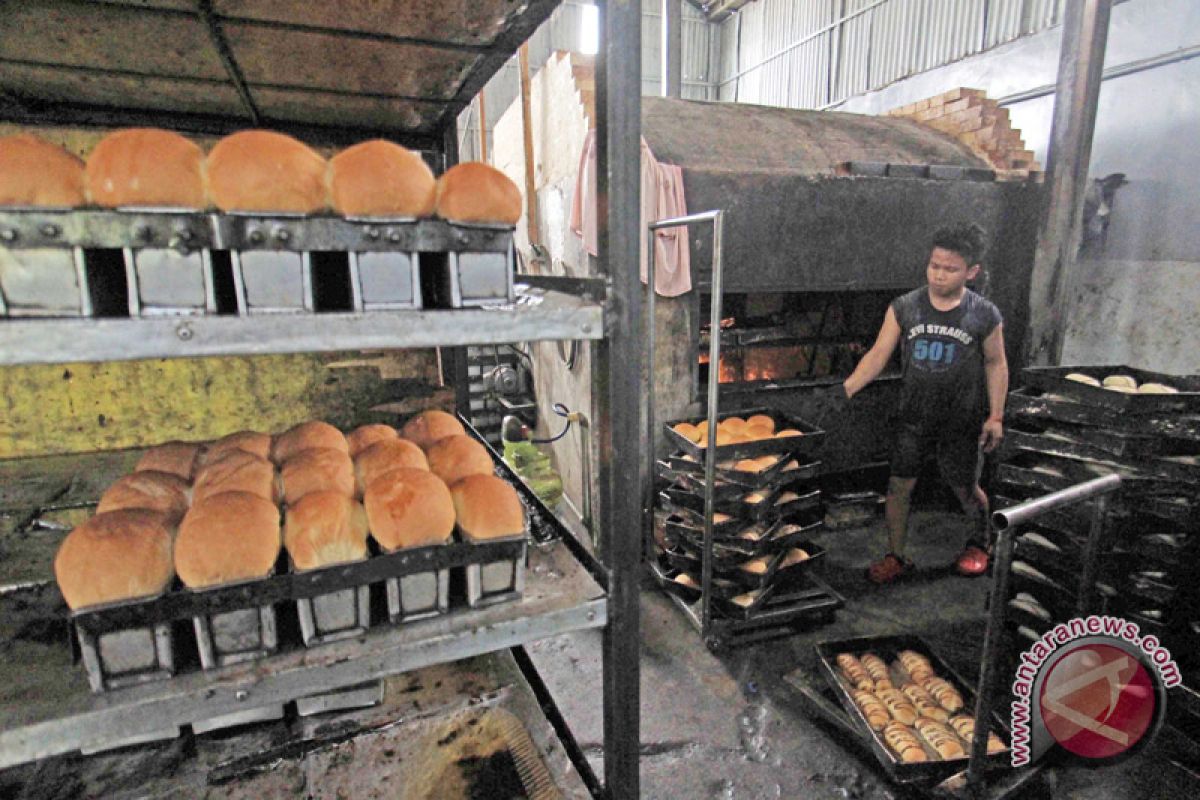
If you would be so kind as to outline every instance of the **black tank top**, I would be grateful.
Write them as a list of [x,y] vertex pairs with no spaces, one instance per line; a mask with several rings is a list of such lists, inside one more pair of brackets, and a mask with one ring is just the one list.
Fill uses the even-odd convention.
[[930,302],[927,287],[921,287],[894,300],[891,305],[901,330],[903,377],[899,415],[902,421],[928,429],[939,428],[974,432],[986,417],[983,342],[1002,321],[1001,314],[994,304],[968,289],[957,307],[948,311],[939,311]]

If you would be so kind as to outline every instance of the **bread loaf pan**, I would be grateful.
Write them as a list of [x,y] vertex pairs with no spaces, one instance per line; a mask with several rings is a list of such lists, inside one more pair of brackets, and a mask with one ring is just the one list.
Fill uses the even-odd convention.
[[349,259],[352,297],[355,310],[365,311],[419,309],[423,308],[423,299],[421,290],[419,253],[414,252],[350,252]]
[[344,589],[310,598],[301,598],[296,601],[303,641],[309,647],[361,635],[370,627],[370,587],[365,585],[357,588]]
[[310,254],[304,252],[259,250],[235,251],[231,253],[239,313],[246,314],[302,312],[314,310]]
[[[258,659],[272,654],[277,648],[275,608],[271,606],[261,606],[195,617],[193,620],[202,666],[207,669]],[[282,719],[284,712],[283,705],[266,705],[198,721],[192,724],[194,733],[200,734],[251,723]]]
[[197,315],[217,312],[209,250],[179,252],[175,250],[154,248],[140,249],[125,248],[123,252],[126,276],[130,316],[181,315]]
[[[786,454],[777,454],[779,458],[772,467],[759,471],[740,470],[735,467],[741,459],[724,460],[718,463],[715,472],[717,478],[753,490],[774,484],[791,460]],[[680,452],[673,455],[668,459],[667,464],[672,470],[703,480],[705,467],[703,458]]]
[[[1027,367],[1022,370],[1022,376],[1029,385],[1084,404],[1106,408],[1130,414],[1155,413],[1195,413],[1200,411],[1200,375],[1173,375],[1152,372],[1122,365],[1108,366],[1073,366]],[[1147,394],[1119,392],[1066,379],[1067,374],[1081,373],[1101,381],[1107,377],[1115,375],[1131,376],[1140,385],[1147,383],[1165,384],[1178,390],[1176,394]]]
[[386,589],[389,618],[393,624],[430,617],[446,613],[449,607],[449,568],[444,568],[387,579]]
[[0,246],[0,317],[92,317],[92,305],[84,263],[83,251],[79,248],[60,247],[54,248],[14,249]]
[[526,533],[505,537],[499,537],[475,540],[468,534],[460,530],[459,534],[463,541],[473,544],[484,544],[504,542],[518,542],[522,545],[516,556],[480,563],[467,564],[466,569],[468,607],[473,607],[520,597],[524,589],[524,571],[526,556]]
[[303,716],[368,707],[382,703],[384,689],[382,680],[376,680],[318,695],[297,699],[296,704],[298,714]]
[[447,256],[447,268],[441,272],[441,284],[439,294],[453,308],[473,307],[495,304],[511,303],[515,298],[513,275],[513,253],[511,244],[506,252],[450,252]]
[[[77,636],[81,649],[82,659],[91,689],[98,692],[170,677],[175,673],[172,630],[169,624],[161,623],[150,626],[130,628],[95,635],[76,625]],[[96,610],[100,605],[79,611],[83,613]],[[122,604],[114,602],[103,607],[114,607]]]

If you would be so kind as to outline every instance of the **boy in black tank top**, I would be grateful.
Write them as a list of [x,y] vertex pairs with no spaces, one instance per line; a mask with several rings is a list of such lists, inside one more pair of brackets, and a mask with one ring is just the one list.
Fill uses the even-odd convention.
[[984,243],[983,231],[975,224],[942,229],[934,237],[927,272],[927,285],[893,300],[875,343],[843,385],[847,396],[853,397],[881,373],[898,345],[902,345],[903,373],[896,439],[892,451],[886,511],[890,552],[868,569],[868,578],[877,583],[893,582],[914,567],[904,553],[911,496],[924,455],[937,453],[942,476],[954,491],[967,514],[977,521],[976,531],[955,564],[962,575],[980,575],[986,571],[988,557],[982,535],[989,501],[977,482],[981,456],[998,446],[1003,436],[1002,420],[1008,384],[1001,315],[992,303],[965,287],[979,272]]

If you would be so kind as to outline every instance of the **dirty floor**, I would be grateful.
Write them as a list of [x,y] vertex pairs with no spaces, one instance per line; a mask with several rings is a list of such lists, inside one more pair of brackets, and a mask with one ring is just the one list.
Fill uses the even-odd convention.
[[[647,584],[642,596],[641,757],[642,797],[660,799],[763,800],[769,798],[884,798],[908,796],[837,732],[807,716],[795,690],[782,677],[800,667],[819,680],[813,646],[820,640],[902,633],[920,634],[959,674],[975,679],[983,640],[988,578],[959,578],[950,567],[963,538],[962,517],[938,512],[914,513],[910,552],[920,567],[914,578],[890,587],[869,586],[861,576],[866,565],[883,551],[883,524],[822,534],[828,552],[823,576],[847,599],[832,625],[714,655],[703,647],[696,632],[664,594]],[[1043,784],[1027,788],[1021,796],[1035,798],[1179,798],[1200,796],[1200,750],[1166,728],[1146,751],[1120,764],[1094,770],[1078,767],[1054,768]],[[532,645],[529,652],[596,772],[603,773],[600,673],[600,635],[598,631],[561,636]]]

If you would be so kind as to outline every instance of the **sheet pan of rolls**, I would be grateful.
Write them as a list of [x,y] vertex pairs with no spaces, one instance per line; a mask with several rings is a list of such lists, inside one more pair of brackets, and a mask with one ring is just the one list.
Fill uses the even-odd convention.
[[[818,657],[828,680],[852,721],[870,738],[875,754],[892,775],[902,782],[943,778],[966,767],[974,731],[974,696],[968,685],[936,655],[921,638],[913,636],[889,636],[827,642],[817,645]],[[998,718],[988,738],[987,754],[990,759],[1002,760],[1007,753],[1007,732]]]
[[[117,480],[101,497],[94,516],[67,535],[54,560],[56,579],[75,621],[89,679],[95,691],[170,676],[175,670],[181,643],[171,641],[172,623],[191,622],[203,669],[265,656],[282,646],[314,646],[363,633],[372,624],[402,623],[462,607],[517,598],[522,591],[528,523],[524,504],[513,485],[494,474],[492,456],[451,413],[429,409],[409,419],[400,431],[387,425],[365,425],[346,434],[325,422],[308,421],[276,435],[245,430],[208,443],[171,442],[147,450],[132,473]],[[302,642],[279,642],[276,614],[297,615]],[[462,571],[463,593],[453,597],[448,592],[451,571]],[[387,615],[371,614],[370,593],[386,599]]]
[[[84,161],[59,146],[27,133],[0,138],[0,316],[92,316],[96,277],[111,274],[108,250],[121,250],[129,315],[217,313],[213,252],[227,252],[232,261],[238,313],[315,310],[311,252],[344,253],[353,310],[389,310],[435,306],[457,307],[512,301],[512,230],[521,213],[520,191],[502,172],[482,163],[461,163],[436,178],[419,154],[382,139],[362,142],[326,158],[300,141],[270,130],[243,130],[223,138],[207,153],[185,136],[158,128],[117,129],[99,142]],[[424,284],[436,297],[422,296],[421,268],[431,272]]]

